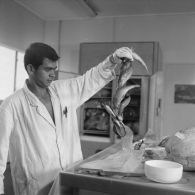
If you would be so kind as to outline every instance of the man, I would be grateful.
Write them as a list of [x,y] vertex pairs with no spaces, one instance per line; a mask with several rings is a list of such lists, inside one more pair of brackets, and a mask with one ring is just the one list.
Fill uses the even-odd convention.
[[17,91],[3,102],[0,108],[0,194],[4,193],[3,184],[3,175],[6,168],[7,157],[9,153],[14,190],[16,195],[23,195],[48,194],[50,186],[61,170],[64,170],[73,163],[82,159],[82,153],[80,143],[76,112],[77,108],[92,96],[110,81],[115,78],[114,67],[121,62],[120,58],[125,57],[131,59],[131,50],[128,48],[120,48],[98,65],[85,73],[84,75],[73,79],[54,81],[57,65],[56,63],[59,57],[53,48],[43,43],[32,43],[25,52],[24,61],[25,68],[29,76],[25,83],[23,88]]

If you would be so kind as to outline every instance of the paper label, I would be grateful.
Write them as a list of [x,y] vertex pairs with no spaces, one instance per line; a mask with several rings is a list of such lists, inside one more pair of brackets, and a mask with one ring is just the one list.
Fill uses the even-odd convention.
[[174,135],[177,137],[182,140],[186,139],[185,138],[185,135],[182,133],[178,132]]

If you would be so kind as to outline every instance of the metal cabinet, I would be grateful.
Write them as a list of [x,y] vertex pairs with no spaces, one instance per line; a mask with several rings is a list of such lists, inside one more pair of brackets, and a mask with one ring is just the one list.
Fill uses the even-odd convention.
[[[138,139],[143,136],[148,129],[148,110],[149,106],[150,86],[150,79],[153,74],[158,70],[158,44],[155,42],[125,42],[115,43],[82,43],[80,46],[80,74],[82,74],[92,67],[95,66],[102,61],[111,53],[116,49],[120,47],[125,46],[132,48],[144,60],[147,65],[149,72],[146,71],[141,65],[134,63],[134,70],[133,75],[128,82],[129,85],[135,84],[139,84],[141,88],[134,90],[131,94],[131,100],[129,104],[124,111],[124,117],[123,122],[127,125],[134,131],[135,139]],[[90,141],[90,136],[97,137],[97,140],[103,140],[107,139],[107,142],[111,144],[116,142],[118,138],[115,135],[112,130],[112,124],[111,119],[107,112],[101,107],[101,101],[108,103],[109,105],[114,95],[117,87],[117,79],[111,82],[91,98],[84,104],[81,110],[81,119],[80,126],[82,136],[89,136]],[[118,76],[119,71],[120,70],[116,70]]]

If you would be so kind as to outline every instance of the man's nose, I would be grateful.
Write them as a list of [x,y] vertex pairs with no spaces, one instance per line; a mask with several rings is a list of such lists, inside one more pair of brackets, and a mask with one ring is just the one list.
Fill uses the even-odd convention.
[[55,78],[56,74],[55,72],[57,72],[55,70],[51,70],[49,76],[53,78]]

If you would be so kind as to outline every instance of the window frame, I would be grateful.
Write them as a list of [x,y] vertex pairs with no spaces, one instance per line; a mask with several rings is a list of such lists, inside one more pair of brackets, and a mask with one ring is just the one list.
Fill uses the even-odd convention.
[[18,65],[19,59],[19,54],[24,54],[24,52],[22,51],[17,50],[4,45],[0,44],[0,47],[11,50],[15,53],[14,56],[14,60],[13,58],[14,64],[13,68],[14,76],[12,83],[13,81],[12,85],[11,83],[12,89],[11,94],[6,94],[6,96],[4,97],[0,97],[0,105],[2,101],[7,97],[13,93],[17,90],[17,84],[18,80],[17,82],[18,71],[18,67],[19,63]]

